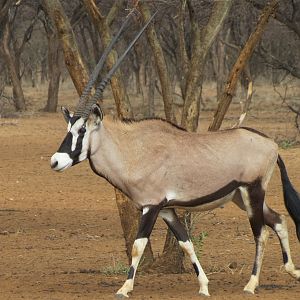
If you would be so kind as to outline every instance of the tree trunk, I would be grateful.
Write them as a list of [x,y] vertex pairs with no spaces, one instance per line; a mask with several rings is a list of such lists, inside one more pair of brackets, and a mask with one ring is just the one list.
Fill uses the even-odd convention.
[[[156,33],[153,23],[152,22],[146,30],[148,40],[151,47],[155,62],[158,75],[160,79],[163,99],[164,103],[164,108],[166,119],[171,122],[175,122],[175,117],[174,117],[172,105],[173,105],[173,94],[171,82],[170,80],[166,63],[163,53],[162,48],[158,39]],[[140,1],[138,5],[143,18],[144,24],[148,21],[151,16],[150,11],[148,7],[144,2]]]
[[63,50],[65,61],[66,66],[71,77],[74,85],[79,95],[81,94],[88,81],[88,75],[82,59],[80,54],[78,48],[74,34],[68,18],[67,17],[59,0],[42,0],[43,7],[55,25],[57,30],[59,41],[60,39]]
[[220,99],[224,88],[226,77],[226,73],[225,62],[226,58],[225,47],[224,43],[223,43],[219,40],[217,44],[217,56],[218,60],[217,75],[217,97],[218,103]]
[[47,61],[46,57],[42,59],[41,62],[41,72],[40,83],[43,85],[44,84],[48,77],[47,76]]
[[278,6],[278,0],[272,0],[264,9],[259,19],[254,32],[250,36],[240,54],[229,75],[224,91],[214,115],[213,119],[209,127],[209,131],[215,131],[220,128],[225,115],[232,100],[236,87],[238,79],[241,73],[252,54],[256,45],[260,39],[264,31],[270,17],[274,13]]
[[187,76],[189,69],[189,58],[187,52],[185,38],[185,18],[186,4],[186,0],[181,0],[181,5],[179,6],[178,17],[178,27],[177,31],[178,35],[178,51],[179,63],[180,65],[178,77],[180,83],[181,93],[184,100],[185,98],[186,86],[186,82]]
[[15,108],[18,111],[24,111],[25,109],[25,100],[21,84],[21,81],[16,67],[12,49],[10,49],[10,29],[9,18],[10,17],[6,16],[7,17],[1,20],[1,24],[3,27],[2,36],[0,37],[1,47],[1,52],[5,61],[9,71],[10,77],[13,87],[14,102]]
[[226,17],[232,4],[232,0],[230,1],[215,1],[212,10],[209,20],[206,26],[201,29],[194,15],[193,8],[190,2],[188,0],[188,5],[190,13],[192,26],[192,34],[193,38],[192,53],[189,72],[187,78],[187,83],[184,102],[181,125],[189,131],[196,131],[198,124],[200,105],[200,100],[201,88],[203,77],[203,72],[205,64],[205,60],[208,52]]
[[50,25],[47,32],[48,46],[48,71],[49,77],[48,96],[47,103],[43,111],[50,112],[56,112],[57,108],[59,87],[61,73],[60,66],[60,55],[59,42],[57,38],[57,34],[51,30]]
[[85,53],[85,58],[84,56],[85,61],[85,65],[88,66],[89,73],[91,74],[93,70],[93,65],[96,65],[93,63],[93,59],[90,53],[88,42],[86,36],[85,29],[83,25],[81,25],[80,28],[80,33],[83,45],[83,47],[82,52]]
[[154,112],[155,107],[154,103],[155,89],[155,79],[156,81],[155,75],[155,71],[153,67],[152,66],[149,70],[148,79],[149,80],[148,85],[148,92],[147,111],[147,115],[150,119],[151,118],[155,116],[155,110]]

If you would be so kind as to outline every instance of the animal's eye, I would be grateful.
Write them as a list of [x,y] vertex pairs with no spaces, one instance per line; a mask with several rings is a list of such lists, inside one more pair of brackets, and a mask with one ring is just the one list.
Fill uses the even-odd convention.
[[86,132],[86,128],[85,125],[81,127],[78,132],[80,134],[84,134]]

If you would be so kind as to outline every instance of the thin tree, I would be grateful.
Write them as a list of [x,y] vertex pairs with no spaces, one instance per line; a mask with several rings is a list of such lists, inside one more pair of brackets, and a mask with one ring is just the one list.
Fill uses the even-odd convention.
[[13,88],[13,100],[15,107],[16,111],[24,111],[26,107],[25,106],[25,98],[23,93],[19,70],[17,66],[15,58],[13,54],[14,52],[12,48],[11,42],[11,38],[12,26],[14,21],[15,13],[15,1],[1,1],[0,6],[0,53],[4,59],[6,63],[10,76],[11,81]]
[[65,64],[68,70],[74,85],[79,95],[82,93],[85,86],[88,81],[88,75],[82,59],[80,54],[78,48],[74,34],[69,20],[65,13],[61,4],[59,0],[42,0],[42,4],[47,14],[55,25],[57,30],[59,40],[61,41],[61,45],[64,53]]
[[250,36],[240,53],[230,73],[222,96],[219,102],[212,121],[209,127],[209,131],[214,131],[218,130],[221,126],[222,122],[232,100],[235,91],[239,76],[243,70],[251,56],[266,27],[267,24],[270,17],[274,13],[278,6],[278,0],[272,0],[269,4],[268,3],[262,12],[255,29]]
[[60,47],[58,39],[57,32],[51,21],[46,14],[45,17],[41,19],[43,23],[47,38],[48,44],[48,75],[49,81],[48,90],[48,94],[46,106],[44,107],[44,111],[49,112],[57,112],[58,96],[60,79],[61,75],[60,62],[61,62]]

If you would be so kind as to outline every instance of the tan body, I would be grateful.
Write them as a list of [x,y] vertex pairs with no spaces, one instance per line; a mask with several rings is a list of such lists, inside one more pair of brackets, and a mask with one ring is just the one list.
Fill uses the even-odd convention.
[[300,241],[300,198],[289,179],[283,162],[279,155],[276,143],[262,134],[250,128],[240,128],[204,134],[189,133],[161,120],[145,120],[138,122],[126,123],[103,116],[101,109],[98,105],[94,105],[87,119],[77,116],[71,116],[67,109],[62,109],[68,124],[68,132],[57,152],[51,158],[51,168],[56,171],[63,171],[85,159],[89,160],[92,169],[126,194],[142,212],[138,233],[132,249],[132,260],[127,279],[116,295],[126,298],[132,289],[137,268],[156,220],[159,215],[173,232],[182,248],[189,256],[196,272],[200,287],[199,293],[208,296],[208,280],[195,253],[191,240],[176,214],[175,207],[184,207],[189,209],[208,210],[218,207],[231,200],[247,212],[256,245],[255,258],[251,277],[244,290],[253,294],[258,284],[263,255],[268,235],[266,225],[275,231],[280,241],[285,269],[291,275],[300,281],[300,271],[295,268],[291,258],[285,219],[267,206],[265,202],[265,192],[276,163],[280,169],[283,187],[285,205],[296,226],[297,237]]
[[[267,178],[270,171],[276,163],[278,146],[272,140],[242,128],[211,133],[203,134],[185,132],[161,120],[147,120],[128,124],[105,117],[101,126],[98,131],[93,131],[90,136],[91,160],[97,173],[101,174],[130,197],[139,208],[148,205],[157,205],[165,198],[169,200],[179,200],[183,202],[211,194],[233,181],[241,183],[250,183],[259,178]],[[224,203],[219,201],[218,206]],[[210,209],[211,205],[206,205]]]
[[105,117],[97,102],[101,97],[106,86],[128,52],[151,21],[152,16],[116,63],[96,88],[94,95],[89,95],[94,85],[111,49],[124,29],[129,17],[123,24],[102,55],[81,96],[75,113],[71,115],[67,108],[62,107],[62,111],[68,126],[68,132],[56,153],[52,155],[50,162],[51,168],[58,172],[62,172],[88,158],[94,172],[103,177],[130,197],[142,213],[137,236],[132,249],[132,260],[127,279],[117,293],[120,298],[128,297],[128,293],[132,291],[137,268],[158,215],[163,219],[175,236],[184,252],[189,256],[196,273],[200,287],[199,294],[209,296],[208,280],[195,253],[193,245],[185,228],[178,218],[174,207],[200,208],[201,210],[212,209],[219,206],[232,199],[240,208],[246,210],[256,245],[255,258],[250,279],[243,291],[254,293],[258,285],[263,255],[268,235],[266,225],[276,233],[280,242],[285,269],[293,277],[300,281],[300,270],[296,269],[291,258],[286,224],[283,217],[268,207],[265,201],[265,192],[276,162],[280,170],[285,205],[295,224],[297,236],[300,242],[300,198],[289,179],[284,163],[278,153],[277,145],[270,139],[251,129],[236,129],[206,134],[188,133],[160,120],[147,120],[128,124]]

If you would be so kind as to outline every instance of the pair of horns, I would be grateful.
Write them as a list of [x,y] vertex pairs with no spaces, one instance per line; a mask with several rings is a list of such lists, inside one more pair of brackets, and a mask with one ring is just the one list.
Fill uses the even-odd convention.
[[94,95],[90,97],[90,94],[99,74],[103,67],[107,57],[115,44],[127,25],[132,14],[132,13],[127,16],[121,27],[118,32],[111,41],[104,51],[98,63],[93,71],[85,88],[79,100],[79,103],[75,112],[73,116],[79,116],[85,119],[87,119],[90,113],[92,106],[96,103],[98,99],[101,99],[104,91],[111,78],[118,68],[128,53],[137,41],[153,19],[157,12],[155,12],[143,27],[132,41],[128,47],[121,56],[120,56],[115,64],[108,73],[101,81],[95,91]]

